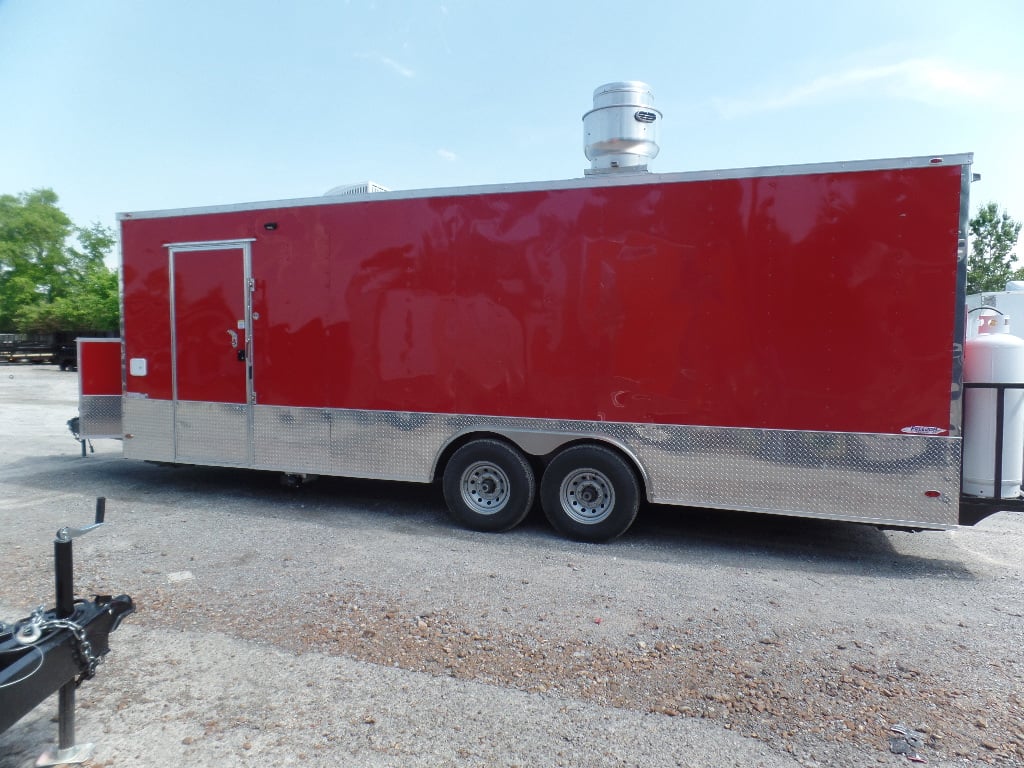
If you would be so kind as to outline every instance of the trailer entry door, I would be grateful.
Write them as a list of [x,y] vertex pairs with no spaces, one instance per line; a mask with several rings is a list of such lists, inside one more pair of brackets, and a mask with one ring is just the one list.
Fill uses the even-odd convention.
[[173,384],[175,445],[175,458],[180,461],[245,465],[251,463],[251,357],[249,283],[250,250],[248,240],[169,245],[172,301]]

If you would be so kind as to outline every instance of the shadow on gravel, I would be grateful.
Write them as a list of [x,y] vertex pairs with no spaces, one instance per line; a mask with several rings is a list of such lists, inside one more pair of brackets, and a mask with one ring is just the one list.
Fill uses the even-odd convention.
[[846,573],[884,578],[932,578],[974,580],[976,576],[962,561],[908,554],[894,548],[894,541],[902,537],[946,537],[944,532],[921,532],[883,531],[873,526],[848,522],[715,510],[650,505],[643,509],[628,536],[634,551],[628,555],[640,559],[662,559],[666,549],[682,560],[702,559],[731,566]]
[[620,558],[639,561],[700,563],[763,569],[797,570],[911,579],[936,578],[974,580],[974,574],[959,561],[900,553],[890,537],[939,536],[943,533],[884,532],[867,525],[846,522],[644,504],[632,529],[622,538],[600,546],[567,541],[554,533],[537,507],[515,531],[501,535],[483,534],[460,529],[447,517],[439,487],[423,484],[325,477],[295,489],[282,486],[279,473],[227,468],[157,464],[123,460],[113,453],[84,460],[78,457],[29,456],[7,465],[5,481],[28,489],[59,490],[91,496],[107,496],[115,503],[145,502],[188,511],[211,504],[244,517],[295,517],[337,527],[384,527],[399,533],[428,537],[469,539],[497,544],[503,535],[529,539],[533,545],[582,552],[596,546]]
[[35,765],[36,760],[44,750],[54,749],[57,745],[58,725],[51,720],[57,709],[56,696],[52,696],[19,721],[17,725],[0,735],[0,768],[24,768]]

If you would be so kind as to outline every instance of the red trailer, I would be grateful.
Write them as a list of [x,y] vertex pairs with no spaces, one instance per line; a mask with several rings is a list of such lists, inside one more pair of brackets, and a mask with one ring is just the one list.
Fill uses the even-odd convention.
[[590,540],[614,538],[631,526],[641,501],[795,515],[919,529],[952,527],[960,521],[960,455],[965,253],[971,154],[875,161],[669,174],[604,172],[558,182],[365,194],[120,215],[123,262],[123,361],[120,396],[125,458],[442,484],[453,517],[476,530],[505,530],[521,521],[537,497],[552,525],[567,536]]

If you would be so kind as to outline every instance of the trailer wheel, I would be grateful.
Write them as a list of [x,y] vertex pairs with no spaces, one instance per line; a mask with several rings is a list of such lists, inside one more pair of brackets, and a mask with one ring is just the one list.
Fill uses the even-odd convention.
[[533,504],[536,484],[532,468],[524,455],[516,448],[498,440],[478,439],[464,445],[453,454],[445,468],[442,482],[445,500],[452,517],[461,524],[473,530],[488,532],[507,531],[522,522]]
[[557,455],[545,470],[541,483],[540,495],[542,508],[551,525],[562,534],[577,540],[596,542],[611,540],[623,534],[633,523],[639,510],[640,486],[632,467],[618,454],[610,449],[594,445],[578,445],[567,449]]

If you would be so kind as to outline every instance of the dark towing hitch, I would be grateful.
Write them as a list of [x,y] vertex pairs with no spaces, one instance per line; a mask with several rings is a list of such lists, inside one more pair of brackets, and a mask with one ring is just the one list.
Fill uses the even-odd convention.
[[35,765],[46,766],[83,763],[91,758],[95,745],[75,743],[75,696],[77,687],[84,681],[93,677],[99,664],[109,651],[109,636],[136,607],[129,595],[95,596],[91,601],[74,598],[72,540],[103,525],[105,513],[105,498],[97,498],[95,523],[81,528],[62,527],[57,533],[54,543],[54,561],[56,596],[55,607],[47,611],[40,607],[28,617],[11,625],[0,623],[0,733],[4,732],[55,692],[59,692],[58,707],[58,749],[42,754]]

